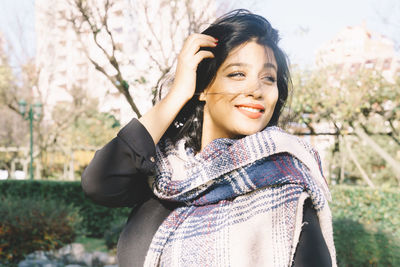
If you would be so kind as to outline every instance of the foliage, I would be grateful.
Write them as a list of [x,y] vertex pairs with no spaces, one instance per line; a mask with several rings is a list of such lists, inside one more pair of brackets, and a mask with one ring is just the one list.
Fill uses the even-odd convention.
[[96,251],[105,252],[109,252],[105,244],[105,242],[103,238],[95,238],[83,236],[78,236],[75,240],[75,241],[73,242],[82,244],[84,247],[86,252],[92,252]]
[[365,187],[353,186],[342,186],[334,186],[332,192],[332,198],[333,200],[330,204],[334,218],[349,218],[357,221],[365,225],[375,225],[394,235],[400,236],[400,215],[398,211],[398,203],[400,203],[400,192],[395,189],[373,189]]
[[99,147],[102,146],[108,142],[114,137],[115,137],[119,129],[120,125],[119,121],[112,115],[108,113],[104,113],[96,112],[93,109],[90,114],[86,117],[79,117],[73,126],[69,130],[74,138],[70,140],[78,144],[95,147]]
[[346,219],[341,219],[337,220],[334,220],[334,238],[337,255],[337,260],[338,266],[399,266],[400,262],[400,247],[399,245],[400,239],[385,232],[380,229],[370,229],[354,220]]
[[[347,142],[351,143],[352,148],[363,168],[372,180],[375,185],[386,188],[392,187],[398,185],[396,178],[393,174],[392,170],[385,160],[375,153],[372,152],[370,147],[360,140],[359,139],[347,137]],[[365,185],[365,182],[360,177],[360,173],[353,162],[349,157],[344,145],[339,143],[340,147],[335,153],[329,155],[325,160],[332,165],[332,172],[329,178],[337,183],[350,184]],[[399,148],[393,139],[385,135],[375,135],[370,137],[393,157],[400,160],[400,154],[397,155]],[[344,167],[344,177],[340,177],[341,167]],[[343,158],[345,158],[344,164],[342,162]],[[339,182],[339,176],[341,180]]]
[[104,233],[104,237],[105,243],[108,249],[115,249],[117,245],[120,234],[122,231],[126,223],[126,219],[122,219],[115,221],[112,223],[110,228]]
[[[335,144],[333,148],[334,155],[339,149],[345,152],[344,146],[339,143],[339,137],[345,137],[354,136],[358,138],[357,142],[352,142],[356,147],[352,149],[361,166],[375,184],[383,182],[388,186],[400,183],[400,162],[399,158],[400,146],[400,89],[400,78],[391,80],[383,77],[381,72],[376,70],[363,68],[359,70],[348,73],[335,67],[324,68],[311,71],[295,70],[293,74],[293,82],[295,90],[292,105],[294,121],[308,128],[308,132],[313,135],[318,135],[322,132],[329,132],[335,135]],[[362,177],[366,180],[366,176],[361,176],[353,163],[346,163],[345,170],[351,174],[347,176],[358,179]],[[336,173],[340,172],[340,158],[332,163],[337,166]],[[338,156],[343,158],[343,152]],[[349,154],[347,150],[344,154]]]
[[[341,186],[332,186],[332,196],[333,200],[330,204],[334,221],[334,235],[337,252],[337,256],[340,266],[364,266],[368,265],[397,266],[400,262],[399,256],[400,252],[399,246],[400,242],[400,215],[398,211],[398,203],[400,203],[400,191],[392,189],[374,189],[357,186]],[[80,228],[83,233],[91,237],[104,238],[107,247],[114,248],[121,230],[131,210],[130,208],[108,208],[96,205],[84,196],[79,182],[31,181],[21,181],[9,180],[0,182],[0,197],[27,198],[28,196],[46,201],[52,200],[63,203],[68,203],[76,208],[82,218]]]
[[332,188],[332,197],[333,201],[330,204],[334,221],[334,236],[339,266],[399,266],[400,262],[400,215],[398,212],[398,204],[400,201],[400,193],[398,190],[382,189],[373,189],[364,187],[348,186],[336,186]]
[[27,132],[25,128],[21,128],[22,118],[16,111],[18,111],[16,103],[21,92],[21,88],[18,88],[16,82],[17,78],[13,71],[8,59],[1,46],[2,42],[0,37],[0,125],[3,125],[0,129],[0,146],[20,146]]
[[[8,59],[3,51],[3,47],[0,46],[0,103],[2,104],[9,103],[10,101],[10,96],[11,95],[7,94],[7,91],[14,87],[14,82],[13,84],[14,78],[15,78],[11,67],[8,62]],[[1,46],[1,41],[0,44]]]
[[[83,93],[81,89],[75,88],[75,100],[71,103],[61,103],[54,108],[53,113],[53,118],[58,118],[59,121],[66,122],[56,130],[60,133],[54,137],[54,148],[42,154],[42,165],[47,167],[43,171],[43,176],[47,178],[63,177],[73,181],[75,177],[79,177],[86,166],[87,160],[80,161],[75,152],[80,151],[89,151],[92,159],[93,153],[98,147],[102,146],[116,136],[120,126],[119,121],[111,114],[97,111],[98,104],[96,100],[85,96],[80,97]],[[73,160],[74,166],[68,165]],[[66,172],[66,166],[68,166],[68,175]],[[48,133],[54,133],[53,130]]]
[[[296,90],[292,105],[293,112],[298,115],[297,119],[299,122],[312,123],[317,123],[321,121],[328,121],[334,124],[342,131],[351,131],[350,127],[357,121],[367,124],[371,124],[371,130],[375,129],[374,124],[387,121],[388,123],[400,118],[400,91],[396,89],[399,84],[388,82],[378,71],[367,69],[361,69],[351,75],[345,75],[337,72],[334,68],[329,68],[312,71],[295,71],[293,77],[293,83]],[[400,125],[396,126],[392,129],[384,124],[380,124],[381,130],[385,130],[398,132]],[[305,113],[311,116],[301,116]]]
[[97,205],[85,196],[79,182],[38,181],[3,180],[5,181],[0,181],[0,196],[7,196],[19,198],[29,197],[48,200],[52,199],[61,202],[67,203],[77,208],[82,219],[80,226],[82,232],[88,236],[102,238],[105,232],[109,229],[114,221],[122,220],[126,220],[131,210],[130,208],[114,208],[112,209]]
[[60,248],[64,245],[72,242],[78,233],[80,218],[76,209],[69,205],[66,205],[61,202],[54,199],[49,200],[29,198],[2,197],[0,203],[0,217],[2,218],[0,224],[0,262],[4,263],[11,262],[15,262],[21,260],[25,255],[38,250],[48,250]]

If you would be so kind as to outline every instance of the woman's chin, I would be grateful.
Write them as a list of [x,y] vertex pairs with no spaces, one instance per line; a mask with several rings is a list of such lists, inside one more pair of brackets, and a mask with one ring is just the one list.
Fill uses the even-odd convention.
[[256,133],[262,130],[264,128],[258,127],[240,127],[237,131],[237,135],[240,136],[248,136]]

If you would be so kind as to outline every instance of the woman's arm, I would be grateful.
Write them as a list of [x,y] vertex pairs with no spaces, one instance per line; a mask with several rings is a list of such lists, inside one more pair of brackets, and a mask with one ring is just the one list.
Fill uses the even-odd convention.
[[174,82],[168,95],[138,120],[133,120],[118,133],[117,137],[112,140],[100,150],[96,154],[82,175],[82,187],[84,191],[91,199],[100,204],[108,206],[131,206],[146,199],[150,194],[147,184],[147,178],[154,167],[155,145],[159,141],[180,110],[193,95],[195,91],[197,65],[205,58],[214,56],[211,52],[200,50],[201,47],[214,47],[217,40],[210,36],[202,34],[192,34],[185,42],[181,52],[178,57],[178,64]]
[[205,58],[211,58],[215,56],[211,53],[213,52],[203,50],[199,51],[201,47],[215,47],[217,44],[217,40],[211,36],[202,34],[192,34],[187,39],[178,57],[178,61],[177,68],[173,84],[169,92],[165,98],[156,105],[148,112],[139,119],[153,138],[154,143],[158,143],[158,142],[183,106],[193,97],[195,91],[196,81],[196,71],[199,63]]
[[292,267],[331,267],[332,265],[331,257],[329,251],[322,233],[317,214],[315,210],[312,206],[312,202],[310,198],[307,198],[304,204],[303,211],[303,225],[298,244],[296,250]]
[[122,129],[117,136],[101,149],[96,152],[94,157],[82,175],[82,187],[86,195],[99,204],[113,207],[120,206],[132,206],[137,203],[144,200],[146,196],[150,195],[146,184],[148,176],[154,167],[155,146],[151,137],[147,131],[138,120],[134,119]]

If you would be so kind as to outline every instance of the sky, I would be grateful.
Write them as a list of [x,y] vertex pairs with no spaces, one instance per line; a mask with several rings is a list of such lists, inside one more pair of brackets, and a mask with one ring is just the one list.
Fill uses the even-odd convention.
[[[262,15],[270,21],[274,28],[278,29],[281,35],[281,45],[289,56],[291,63],[297,64],[303,67],[312,67],[316,50],[331,39],[340,31],[347,26],[361,25],[363,21],[370,30],[383,34],[400,44],[400,0],[243,0],[236,2],[236,7],[246,8],[257,14]],[[34,20],[34,0],[0,0],[0,31],[13,42],[17,56],[22,59],[28,56],[34,56],[35,51]]]
[[[330,40],[345,27],[366,24],[367,28],[374,31],[400,42],[400,0],[293,0],[265,0],[263,1],[252,1],[257,4],[247,7],[252,11],[262,15],[270,21],[273,27],[277,28],[281,34],[281,45],[289,56],[292,63],[298,64],[304,66],[310,66],[314,63],[315,55],[315,51]],[[386,19],[390,24],[383,23]],[[397,30],[393,23],[397,23]]]
[[13,55],[17,58],[13,58],[13,65],[16,65],[20,62],[24,62],[27,58],[35,56],[35,42],[34,7],[34,0],[0,0],[0,33],[8,39],[12,43]]

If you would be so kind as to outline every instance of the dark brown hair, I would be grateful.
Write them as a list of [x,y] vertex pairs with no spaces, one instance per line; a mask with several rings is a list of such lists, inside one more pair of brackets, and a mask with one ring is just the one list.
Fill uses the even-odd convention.
[[273,52],[278,66],[277,77],[277,85],[279,93],[278,99],[272,116],[267,126],[277,125],[282,110],[287,100],[289,92],[289,86],[291,82],[287,58],[285,54],[278,46],[279,38],[278,31],[272,27],[270,23],[263,17],[252,13],[246,10],[241,9],[232,11],[218,19],[205,30],[201,33],[213,36],[218,39],[218,44],[215,48],[206,47],[201,49],[213,52],[215,58],[205,58],[199,65],[197,69],[197,76],[195,94],[185,105],[178,114],[174,121],[167,130],[164,136],[168,137],[174,142],[183,138],[187,139],[186,145],[198,152],[201,147],[201,143],[203,116],[204,102],[200,101],[198,97],[213,81],[219,68],[233,49],[246,42],[253,40],[259,44],[270,48]]

